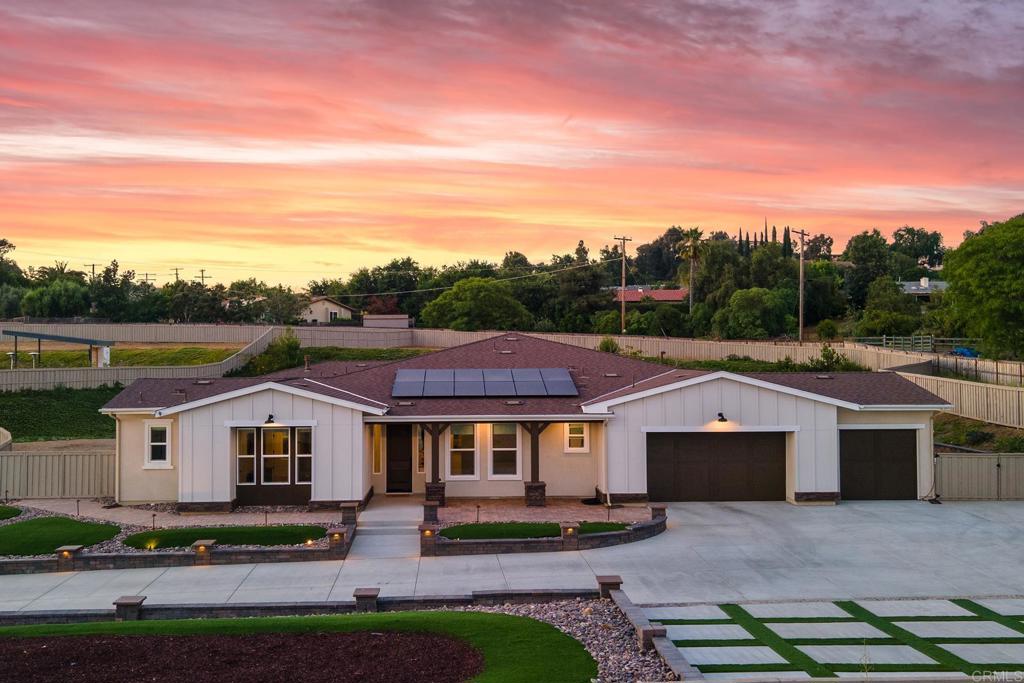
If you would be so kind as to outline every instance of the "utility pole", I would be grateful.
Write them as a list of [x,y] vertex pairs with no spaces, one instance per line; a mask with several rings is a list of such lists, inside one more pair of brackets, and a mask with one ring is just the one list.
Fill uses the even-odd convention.
[[181,268],[175,267],[170,269],[174,271],[175,281],[177,283],[180,279],[179,275],[179,271],[183,269]]
[[800,231],[791,230],[791,234],[799,235],[800,239],[799,268],[799,306],[798,329],[798,341],[802,343],[804,328],[804,301],[805,297],[804,290],[804,239],[809,233],[801,229]]
[[143,273],[143,277],[139,279],[143,283],[147,283],[155,281],[155,278],[150,277],[151,273],[145,272],[147,273]]
[[213,277],[214,276],[207,275],[205,269],[200,268],[200,275],[195,276],[195,278],[200,280],[203,286],[205,286],[205,280]]
[[91,264],[84,264],[86,268],[91,268],[91,279],[95,281],[96,275],[96,267],[103,264],[93,263]]
[[620,255],[621,259],[620,297],[620,327],[622,335],[626,333],[626,300],[625,296],[626,286],[626,241],[632,241],[632,238],[623,236],[617,236],[612,239],[617,240],[621,243]]

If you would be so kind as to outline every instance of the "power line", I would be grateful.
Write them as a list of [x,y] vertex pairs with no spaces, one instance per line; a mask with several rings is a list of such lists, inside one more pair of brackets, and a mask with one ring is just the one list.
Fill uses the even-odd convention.
[[621,280],[619,296],[620,298],[620,325],[622,334],[626,334],[626,267],[627,263],[626,256],[626,241],[632,241],[632,237],[620,236],[615,236],[613,239],[621,242]]
[[194,279],[199,279],[204,287],[205,285],[205,279],[212,279],[213,275],[207,275],[205,269],[201,268],[199,275],[194,276]]
[[91,279],[95,280],[96,276],[96,267],[103,265],[100,263],[94,263],[90,264],[84,264],[84,267],[91,268]]

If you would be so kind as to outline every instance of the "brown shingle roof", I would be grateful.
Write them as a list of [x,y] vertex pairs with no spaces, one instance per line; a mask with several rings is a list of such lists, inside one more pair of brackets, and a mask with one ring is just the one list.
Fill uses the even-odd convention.
[[783,373],[742,373],[759,380],[864,406],[879,405],[945,405],[946,401],[897,374],[889,372],[842,372],[834,373],[787,372]]

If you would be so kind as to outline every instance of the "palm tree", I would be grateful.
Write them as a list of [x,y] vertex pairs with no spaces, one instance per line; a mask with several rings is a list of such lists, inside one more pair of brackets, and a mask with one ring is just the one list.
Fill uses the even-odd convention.
[[688,279],[689,299],[689,311],[692,315],[693,308],[694,286],[693,288],[697,262],[701,255],[702,249],[702,238],[703,234],[701,230],[695,227],[683,232],[682,237],[678,243],[677,248],[681,258],[688,259],[690,266]]

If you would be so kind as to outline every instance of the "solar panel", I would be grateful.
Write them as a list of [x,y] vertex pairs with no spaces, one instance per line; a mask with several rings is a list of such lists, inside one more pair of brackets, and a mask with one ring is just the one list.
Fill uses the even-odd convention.
[[392,397],[517,397],[578,396],[578,391],[568,370],[564,368],[520,368],[506,369],[502,368],[488,369],[461,368],[457,369],[401,369],[397,371],[392,390]]

